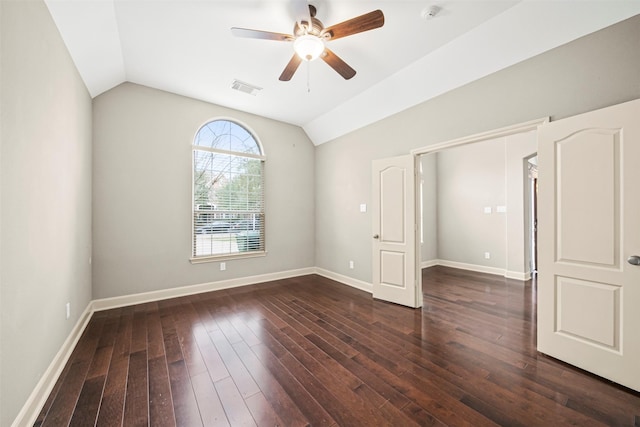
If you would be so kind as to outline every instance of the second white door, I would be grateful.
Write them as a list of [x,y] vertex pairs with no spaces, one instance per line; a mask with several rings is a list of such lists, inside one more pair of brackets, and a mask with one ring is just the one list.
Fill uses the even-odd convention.
[[379,299],[415,308],[422,306],[421,277],[416,257],[416,225],[415,158],[411,155],[397,157],[373,161],[373,183],[372,208],[373,230],[373,297]]

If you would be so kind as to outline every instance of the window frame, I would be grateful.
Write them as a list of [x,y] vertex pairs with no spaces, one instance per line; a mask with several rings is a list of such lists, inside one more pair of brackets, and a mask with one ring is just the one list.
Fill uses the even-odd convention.
[[[192,139],[190,154],[191,158],[191,211],[190,244],[191,248],[190,263],[196,264],[237,259],[241,259],[267,256],[266,243],[265,173],[266,156],[263,145],[260,140],[250,127],[240,121],[233,118],[225,117],[216,117],[208,120],[199,126]],[[237,252],[196,256],[194,247],[197,237],[195,216],[196,212],[195,207],[195,175],[196,171],[195,156],[195,151],[200,151],[247,158],[252,159],[260,160],[261,186],[262,193],[261,197],[262,203],[260,215],[261,219],[260,237],[262,250],[257,250],[239,251]],[[221,121],[228,122],[239,127],[249,134],[257,146],[260,154],[246,153],[209,147],[201,145],[196,145],[198,135],[204,127],[212,123]]]

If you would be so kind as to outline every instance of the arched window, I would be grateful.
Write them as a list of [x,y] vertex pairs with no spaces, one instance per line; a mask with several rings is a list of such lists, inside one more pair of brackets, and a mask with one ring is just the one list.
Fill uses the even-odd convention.
[[265,157],[260,144],[251,132],[236,122],[220,118],[207,123],[198,130],[193,145],[193,185],[192,262],[200,262],[216,259],[261,255],[265,253],[264,180],[263,182]]

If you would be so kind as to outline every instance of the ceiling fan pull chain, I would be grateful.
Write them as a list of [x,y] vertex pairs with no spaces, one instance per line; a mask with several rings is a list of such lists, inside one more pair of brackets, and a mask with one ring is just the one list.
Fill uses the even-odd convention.
[[310,73],[311,61],[306,61],[307,63],[307,90],[309,94],[310,92]]

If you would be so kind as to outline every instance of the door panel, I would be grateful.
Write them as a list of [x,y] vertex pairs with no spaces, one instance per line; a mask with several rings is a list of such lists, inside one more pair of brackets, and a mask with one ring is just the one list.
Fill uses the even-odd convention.
[[372,217],[373,221],[373,294],[374,298],[412,307],[420,307],[422,303],[421,278],[416,251],[415,161],[413,156],[408,155],[389,159],[375,160],[372,165],[373,177]]
[[[557,277],[557,293],[556,298],[558,302],[556,316],[558,323],[556,329],[559,333],[609,349],[618,350],[619,339],[620,295],[620,287],[612,285],[564,277]],[[584,316],[585,311],[590,316]]]
[[[619,153],[620,145],[619,130],[595,129],[586,129],[556,142],[556,167],[558,183],[556,189],[558,196],[558,256],[561,261],[593,264],[619,268],[617,256],[620,238],[619,175],[622,170]],[[583,235],[584,230],[590,230],[590,245],[583,244],[583,239],[574,237]]]
[[640,391],[640,332],[640,267],[627,262],[628,257],[640,254],[640,194],[635,187],[640,181],[640,99],[544,125],[539,128],[539,213],[538,350],[552,356],[636,390]]

